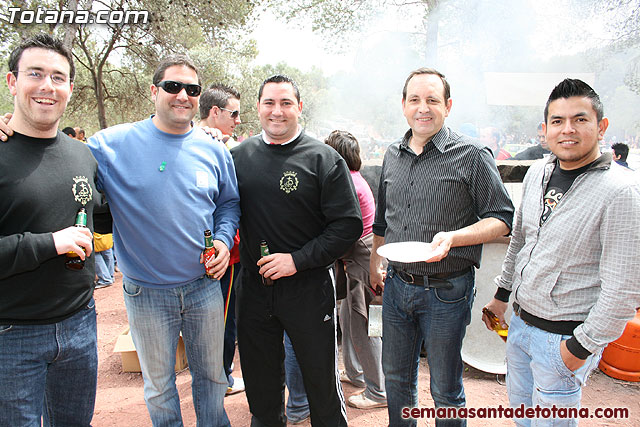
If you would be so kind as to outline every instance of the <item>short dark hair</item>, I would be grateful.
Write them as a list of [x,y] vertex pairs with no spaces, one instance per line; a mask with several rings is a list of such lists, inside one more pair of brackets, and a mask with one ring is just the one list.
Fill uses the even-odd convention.
[[585,97],[590,99],[592,106],[596,113],[598,122],[602,120],[604,116],[603,106],[599,96],[594,90],[593,88],[583,81],[578,79],[569,79],[567,78],[558,84],[552,91],[547,101],[544,111],[544,120],[547,124],[549,106],[551,102],[561,98],[567,99],[571,97]]
[[339,130],[335,130],[325,139],[325,143],[335,149],[343,158],[346,162],[349,169],[355,171],[359,171],[361,167],[360,147],[356,138],[349,132]]
[[230,99],[233,98],[240,100],[240,93],[235,88],[216,83],[211,85],[209,88],[202,93],[199,104],[200,118],[205,119],[208,117],[213,106],[216,106],[221,109],[225,107]]
[[65,134],[69,136],[76,137],[76,133],[74,129],[71,127],[66,127],[61,131]]
[[446,102],[450,97],[450,86],[444,75],[438,71],[432,68],[422,67],[411,72],[407,78],[404,85],[402,95],[403,93],[403,100],[406,100],[407,89],[409,82],[414,76],[418,75],[427,74],[431,74],[439,76],[443,84],[444,88],[444,97]]
[[299,89],[295,81],[289,77],[285,75],[281,75],[277,74],[279,75],[274,75],[264,80],[259,89],[258,97],[258,101],[260,101],[263,91],[265,85],[269,83],[289,83],[292,85],[298,103],[300,103],[300,94]]
[[198,84],[201,85],[201,79],[200,74],[196,66],[193,62],[188,56],[181,54],[177,54],[175,55],[171,55],[162,59],[158,65],[154,73],[153,78],[153,84],[156,85],[162,81],[163,81],[165,72],[167,69],[173,66],[185,66],[191,69],[196,73],[198,80]]
[[627,144],[623,143],[616,143],[611,146],[611,147],[614,151],[614,153],[618,156],[620,156],[620,161],[626,161],[629,153],[629,147]]
[[69,78],[72,83],[75,76],[75,69],[71,52],[65,47],[62,40],[53,37],[45,33],[40,33],[30,38],[25,40],[11,52],[8,62],[9,70],[15,74],[17,74],[20,59],[24,51],[31,48],[40,48],[54,51],[67,59],[70,67]]

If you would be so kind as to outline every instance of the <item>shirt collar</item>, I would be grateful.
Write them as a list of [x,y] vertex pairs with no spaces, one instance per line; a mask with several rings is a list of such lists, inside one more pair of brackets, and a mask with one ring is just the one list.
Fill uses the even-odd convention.
[[283,143],[279,144],[273,143],[269,141],[268,140],[267,136],[264,130],[262,130],[261,134],[263,142],[268,145],[285,145],[290,143],[296,139],[298,138],[302,131],[302,126],[298,124],[297,132],[295,136],[289,140]]
[[[449,128],[443,125],[441,129],[428,141],[426,145],[432,143],[440,152],[444,152],[446,148],[446,143],[449,137],[450,133]],[[409,142],[412,136],[412,131],[410,128],[405,134],[402,139],[400,146],[402,149],[409,150]]]

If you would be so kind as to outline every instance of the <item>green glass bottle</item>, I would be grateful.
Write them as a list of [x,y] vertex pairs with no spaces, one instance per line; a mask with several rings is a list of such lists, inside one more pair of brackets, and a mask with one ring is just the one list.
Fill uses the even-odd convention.
[[[72,270],[82,270],[85,265],[85,260],[83,260],[74,252],[71,251],[66,254],[65,265],[66,268]],[[83,206],[78,212],[76,216],[75,227],[86,227],[87,221],[87,216],[85,208]],[[83,251],[86,252],[83,247]]]
[[[204,232],[205,247],[203,251],[203,260],[205,264],[211,259],[215,258],[217,254],[216,250],[213,243],[213,239],[211,231],[207,229]],[[206,275],[210,278],[214,279],[214,276],[210,269],[205,266]]]
[[[260,249],[261,257],[264,257],[270,255],[270,252],[266,241],[262,240],[260,244]],[[274,282],[273,280],[269,278],[263,277],[263,284],[266,286],[271,286],[275,283]]]

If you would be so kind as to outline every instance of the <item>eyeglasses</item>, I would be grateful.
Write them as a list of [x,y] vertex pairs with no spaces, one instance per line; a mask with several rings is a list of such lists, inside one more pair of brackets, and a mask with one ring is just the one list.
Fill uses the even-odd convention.
[[230,112],[230,117],[234,119],[238,117],[239,115],[239,110],[231,110],[224,108],[219,108],[222,110]]
[[22,71],[18,70],[11,71],[17,77],[17,73],[22,73],[30,80],[34,81],[39,82],[43,80],[49,76],[53,85],[57,86],[61,86],[66,84],[68,80],[68,76],[64,74],[55,72],[51,73],[45,73],[41,71],[35,70],[26,70]]
[[180,82],[167,80],[156,84],[156,87],[160,87],[170,94],[179,94],[184,87],[187,95],[192,97],[196,97],[200,95],[201,91],[201,86],[196,84],[187,84]]

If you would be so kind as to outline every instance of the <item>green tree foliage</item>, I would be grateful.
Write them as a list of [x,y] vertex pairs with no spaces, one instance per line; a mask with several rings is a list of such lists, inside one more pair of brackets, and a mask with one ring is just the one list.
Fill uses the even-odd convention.
[[[68,116],[90,129],[104,128],[115,122],[137,119],[153,111],[149,95],[150,75],[160,59],[164,56],[175,53],[187,53],[205,44],[218,52],[231,51],[236,47],[235,34],[251,25],[251,16],[261,0],[211,0],[207,1],[147,0],[113,0],[109,1],[89,0],[81,1],[72,0],[60,1],[41,0],[37,1],[0,1],[0,8],[6,12],[11,7],[19,7],[23,10],[35,10],[39,8],[51,11],[69,10],[74,8],[95,13],[100,10],[117,11],[148,11],[148,23],[92,24],[73,26],[66,24],[11,24],[6,19],[0,22],[0,36],[4,42],[2,48],[5,55],[21,40],[37,32],[44,31],[62,37],[71,30],[73,34],[73,51],[78,72]],[[255,54],[255,49],[240,47],[243,54]]]

